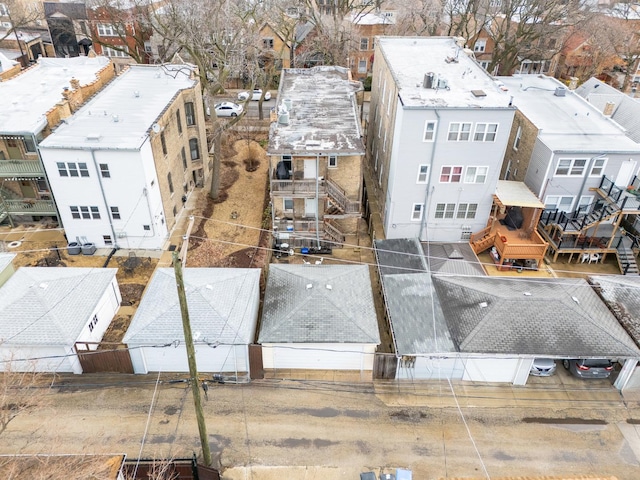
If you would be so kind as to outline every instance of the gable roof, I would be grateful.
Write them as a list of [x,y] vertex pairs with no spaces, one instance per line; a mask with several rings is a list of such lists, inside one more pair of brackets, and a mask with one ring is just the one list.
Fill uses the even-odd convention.
[[515,280],[511,278],[491,277],[458,277],[434,275],[433,282],[453,341],[460,352],[475,353],[520,354],[577,357],[604,357],[637,358],[640,354],[640,350],[586,281],[582,279],[557,279]]
[[393,239],[375,240],[374,244],[377,261],[377,265],[382,276],[394,274],[404,274],[421,273],[427,271],[427,266],[424,259],[424,254],[418,239],[400,238],[402,239]]
[[[299,154],[311,156],[316,154],[325,155],[332,153],[346,155],[363,155],[365,151],[357,108],[355,92],[362,90],[362,83],[350,80],[349,69],[337,66],[320,66],[312,68],[282,69],[278,96],[279,102],[277,110],[288,109],[289,119],[287,124],[276,121],[271,123],[268,150],[268,155]],[[290,101],[291,108],[286,107],[285,100]]]
[[364,265],[271,265],[265,294],[259,339],[259,343],[354,343],[379,344],[380,340],[368,266]]
[[597,291],[626,330],[639,346],[640,344],[640,277],[636,276],[614,275],[609,276],[593,276],[589,277],[589,282],[595,287]]
[[640,102],[633,98],[595,78],[591,78],[575,90],[576,94],[585,99],[596,108],[603,112],[606,106],[606,104],[610,102],[614,104],[613,111],[610,118],[626,129],[626,135],[637,143],[640,143]]
[[469,243],[448,243],[426,242],[422,244],[422,248],[426,257],[430,272],[435,273],[478,276],[476,275],[486,275],[486,273]]
[[0,289],[0,341],[10,345],[73,345],[79,336],[105,292],[110,286],[118,270],[112,267],[107,269],[51,267],[21,267]]
[[[247,344],[253,342],[259,299],[259,287],[260,269],[228,268],[184,268],[183,275],[192,331],[200,333],[199,339],[207,343],[234,344]],[[164,344],[176,341],[185,341],[180,307],[173,268],[160,268],[154,273],[122,342],[130,344]]]

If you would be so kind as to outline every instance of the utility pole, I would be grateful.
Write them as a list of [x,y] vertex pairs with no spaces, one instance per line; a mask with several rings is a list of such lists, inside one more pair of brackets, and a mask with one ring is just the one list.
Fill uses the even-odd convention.
[[189,316],[181,262],[178,256],[178,251],[173,251],[173,263],[177,288],[181,311],[182,320],[190,374],[191,384],[197,421],[205,466],[209,467],[212,463],[210,449],[203,410],[199,387],[199,382],[192,334]]

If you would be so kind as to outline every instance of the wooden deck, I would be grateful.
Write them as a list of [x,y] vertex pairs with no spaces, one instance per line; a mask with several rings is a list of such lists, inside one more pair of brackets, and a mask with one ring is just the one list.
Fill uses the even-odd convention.
[[524,230],[510,230],[505,226],[496,221],[493,225],[478,233],[473,235],[470,240],[471,245],[475,252],[479,253],[491,247],[495,247],[501,263],[507,259],[512,260],[520,260],[535,259],[539,265],[542,263],[548,247],[548,243],[535,231],[528,235]]

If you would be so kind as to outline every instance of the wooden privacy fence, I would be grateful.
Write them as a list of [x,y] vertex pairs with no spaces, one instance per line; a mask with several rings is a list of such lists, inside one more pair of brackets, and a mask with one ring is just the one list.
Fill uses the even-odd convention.
[[249,361],[250,379],[254,380],[257,379],[264,379],[264,373],[262,353],[262,345],[256,344],[249,344]]
[[111,344],[107,345],[105,350],[97,350],[99,343],[95,342],[76,342],[75,349],[84,373],[134,373],[130,355],[126,344]]

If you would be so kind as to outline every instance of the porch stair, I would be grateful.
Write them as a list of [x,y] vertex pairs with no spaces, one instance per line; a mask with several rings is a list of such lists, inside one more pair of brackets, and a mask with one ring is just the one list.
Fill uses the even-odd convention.
[[9,189],[1,185],[0,186],[0,196],[5,199],[11,199],[15,200],[23,198],[20,195]]
[[626,238],[622,240],[617,248],[617,258],[620,269],[624,275],[636,275],[640,274],[640,270],[637,263],[635,258],[635,254],[632,248],[632,242],[630,241],[625,242]]
[[571,220],[570,225],[576,230],[580,231],[594,226],[599,223],[610,219],[618,215],[620,209],[616,204],[610,203],[604,203],[602,207],[594,210],[582,217]]
[[494,245],[495,239],[495,235],[491,233],[491,227],[487,227],[481,231],[477,233],[472,235],[470,242],[472,248],[476,254],[481,253],[489,248]]
[[360,214],[360,202],[350,200],[347,196],[345,191],[331,179],[326,179],[325,181],[326,191],[332,202],[342,214]]
[[344,234],[338,229],[328,220],[324,219],[324,236],[329,240],[334,243],[333,247],[343,247],[346,238]]

